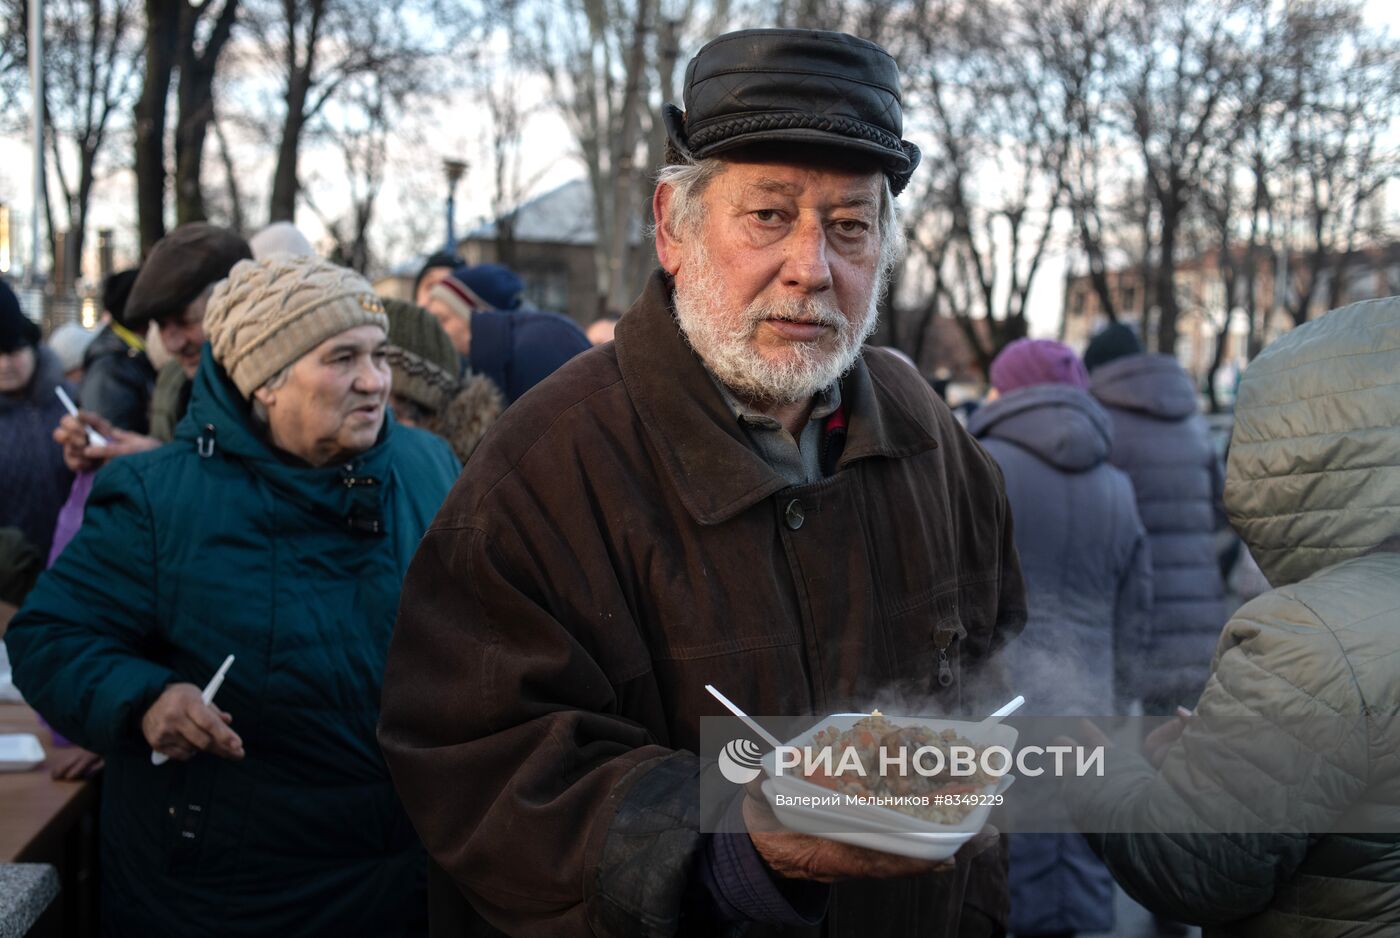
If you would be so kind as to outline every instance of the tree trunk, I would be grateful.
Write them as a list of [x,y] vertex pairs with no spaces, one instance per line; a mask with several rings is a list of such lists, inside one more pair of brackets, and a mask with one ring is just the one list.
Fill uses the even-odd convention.
[[1221,409],[1216,383],[1219,369],[1223,363],[1225,350],[1229,335],[1230,316],[1228,310],[1224,324],[1215,337],[1214,351],[1206,382],[1206,392],[1210,413],[1219,413]]
[[180,225],[190,222],[205,221],[207,217],[202,193],[202,164],[204,143],[208,124],[212,111],[212,97],[200,90],[195,81],[186,82],[186,71],[182,68],[179,89],[180,111],[175,140],[176,168],[176,222]]
[[1158,320],[1156,324],[1156,351],[1161,354],[1176,355],[1178,305],[1174,286],[1175,264],[1175,244],[1180,218],[1178,205],[1164,201],[1161,207],[1161,221],[1158,264],[1155,273],[1156,290],[1158,303]]
[[69,237],[71,256],[75,264],[71,269],[74,275],[80,277],[91,194],[94,182],[96,152],[84,147],[80,160],[75,209],[71,217]]
[[1090,279],[1103,311],[1110,322],[1118,322],[1117,309],[1107,277],[1107,267],[1099,240],[1090,230],[1087,217],[1082,209],[1076,212],[1081,244],[1088,258]]
[[228,141],[217,115],[212,122],[214,132],[225,174],[228,196],[230,204],[230,226],[237,232],[243,234],[246,230],[241,190],[238,185],[237,175]]
[[238,0],[226,0],[201,52],[195,48],[196,27],[205,7],[194,8],[183,6],[180,17],[179,76],[177,95],[179,110],[175,141],[176,171],[176,224],[206,220],[202,188],[203,149],[208,127],[214,116],[213,81],[219,57],[228,40],[237,16]]
[[646,62],[646,36],[651,27],[651,0],[638,0],[626,67],[627,71],[621,107],[622,124],[614,155],[613,204],[608,261],[607,309],[620,311],[627,307],[631,288],[626,276],[630,237],[635,209],[635,157],[639,138],[640,110],[645,96],[642,89]]
[[141,95],[136,107],[135,168],[137,187],[137,209],[141,255],[145,258],[153,245],[165,234],[164,217],[166,174],[164,154],[167,102],[179,38],[179,0],[146,0],[147,25],[144,81]]
[[300,69],[292,76],[287,95],[287,108],[282,131],[269,206],[269,221],[293,221],[299,189],[297,170],[300,137],[305,125],[305,106],[309,90],[309,72]]

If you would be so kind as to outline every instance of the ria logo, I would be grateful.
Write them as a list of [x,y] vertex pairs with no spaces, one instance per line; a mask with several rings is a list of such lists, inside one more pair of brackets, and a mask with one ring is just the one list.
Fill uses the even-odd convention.
[[761,762],[762,750],[756,743],[747,739],[736,739],[729,742],[721,751],[718,757],[718,763],[722,776],[728,781],[737,785],[745,785],[757,779],[761,773]]

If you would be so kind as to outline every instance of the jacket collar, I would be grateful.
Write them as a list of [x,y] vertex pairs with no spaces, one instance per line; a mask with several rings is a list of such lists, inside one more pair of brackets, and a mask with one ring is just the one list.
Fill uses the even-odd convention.
[[201,455],[210,458],[216,454],[238,460],[247,470],[259,476],[290,501],[317,512],[360,533],[379,534],[383,529],[372,522],[382,521],[384,490],[392,475],[392,453],[401,429],[396,427],[391,413],[387,413],[376,445],[346,462],[314,467],[276,449],[254,425],[247,405],[221,366],[213,359],[210,343],[204,343],[201,362],[194,378],[188,412],[175,431],[176,440],[194,444]]
[[[651,443],[685,507],[698,523],[710,525],[725,522],[788,485],[748,444],[736,419],[679,329],[671,309],[671,287],[665,273],[657,269],[632,309],[618,323],[615,346],[623,381]],[[842,396],[849,418],[847,441],[837,472],[859,459],[879,456],[899,458],[937,446],[933,431],[888,397],[861,357],[843,381]]]
[[485,375],[495,383],[503,395],[509,395],[510,366],[513,360],[512,350],[514,339],[515,317],[508,313],[478,310],[471,313],[471,344],[469,353],[464,362],[466,370]]

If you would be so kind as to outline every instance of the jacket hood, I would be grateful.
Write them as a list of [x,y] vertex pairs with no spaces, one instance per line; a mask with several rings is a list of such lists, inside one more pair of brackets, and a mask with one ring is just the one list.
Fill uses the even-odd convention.
[[97,359],[114,354],[119,354],[126,357],[145,358],[144,352],[139,352],[133,349],[108,324],[94,338],[85,351],[83,362],[85,368],[90,367]]
[[126,344],[109,326],[105,326],[94,338],[85,351],[83,361],[84,368],[91,367],[92,363],[99,358],[119,351],[123,351],[127,348]]
[[465,463],[481,440],[503,411],[505,406],[503,396],[493,381],[484,376],[468,372],[461,386],[443,410],[425,428],[439,435],[449,443],[460,462]]
[[1224,500],[1231,520],[1274,587],[1301,581],[1323,568],[1364,554],[1400,531],[1400,385],[1395,380],[1395,360],[1400,351],[1400,297],[1362,302],[1327,314],[1288,333],[1267,347],[1244,373],[1236,405]]
[[1191,379],[1173,356],[1143,353],[1116,359],[1095,369],[1091,375],[1091,392],[1102,404],[1142,413],[1164,420],[1182,420],[1197,411],[1197,395]]
[[1016,390],[978,409],[969,420],[968,431],[978,438],[990,437],[1018,445],[1060,470],[1074,472],[1091,469],[1107,459],[1112,446],[1112,425],[1108,414],[1084,391],[1066,385],[1046,384]]
[[383,533],[385,488],[390,479],[390,450],[396,436],[403,428],[397,427],[386,408],[385,422],[375,446],[345,463],[314,467],[276,449],[254,425],[248,403],[242,398],[222,367],[213,359],[210,345],[206,342],[193,385],[188,411],[174,433],[176,441],[186,441],[211,458],[221,456],[236,459],[286,497],[365,535]]

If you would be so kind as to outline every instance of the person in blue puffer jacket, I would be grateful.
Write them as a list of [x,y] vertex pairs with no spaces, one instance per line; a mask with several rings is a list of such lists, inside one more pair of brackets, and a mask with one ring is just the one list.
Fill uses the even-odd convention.
[[[972,414],[968,428],[1002,468],[1014,523],[1014,536],[1027,586],[1028,623],[1022,635],[1006,649],[1013,682],[1028,699],[1028,714],[1094,716],[1122,712],[1135,695],[1147,642],[1152,594],[1150,551],[1128,477],[1107,463],[1113,439],[1110,418],[1087,392],[1088,375],[1074,351],[1057,341],[1021,339],[1009,344],[990,366],[993,400]],[[1114,927],[1114,880],[1079,833],[1011,834],[1010,843],[1011,930],[1020,938],[1106,931]]]
[[1180,364],[1169,354],[1146,354],[1129,326],[1114,323],[1093,338],[1084,356],[1091,379],[1090,391],[1112,418],[1114,441],[1109,461],[1131,477],[1140,515],[1151,542],[1155,597],[1149,658],[1152,666],[1142,671],[1144,709],[1150,715],[1173,715],[1178,707],[1192,708],[1205,686],[1220,629],[1227,618],[1225,589],[1215,542],[1216,532],[1227,525],[1223,501],[1224,470],[1198,406],[1196,388]]

